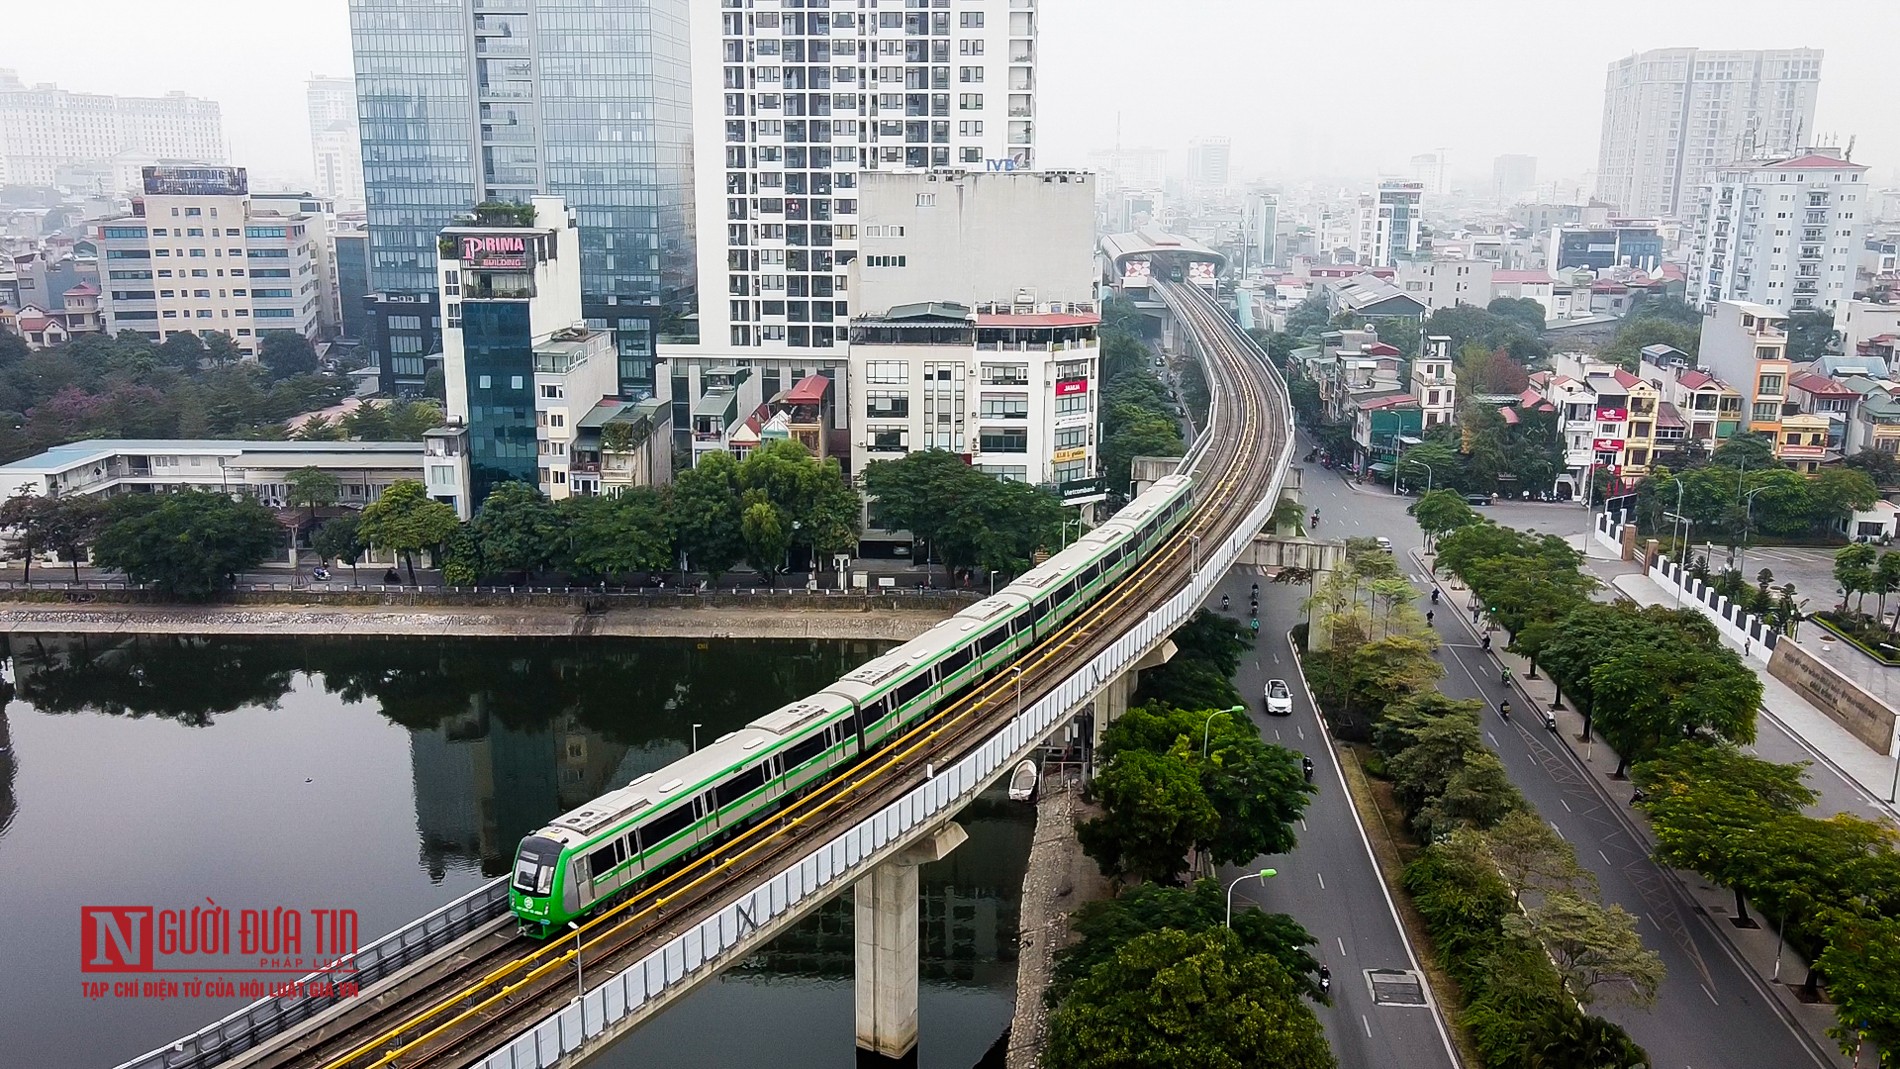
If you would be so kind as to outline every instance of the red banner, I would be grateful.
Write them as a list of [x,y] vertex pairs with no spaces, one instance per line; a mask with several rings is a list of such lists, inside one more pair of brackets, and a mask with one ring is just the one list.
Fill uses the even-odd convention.
[[1593,448],[1599,451],[1612,452],[1619,451],[1624,448],[1625,441],[1621,439],[1598,438],[1593,440]]
[[1599,421],[1608,422],[1622,422],[1627,420],[1627,409],[1620,407],[1607,407],[1599,406],[1596,410],[1596,417]]
[[1088,380],[1084,379],[1058,380],[1055,385],[1055,396],[1067,396],[1088,393]]

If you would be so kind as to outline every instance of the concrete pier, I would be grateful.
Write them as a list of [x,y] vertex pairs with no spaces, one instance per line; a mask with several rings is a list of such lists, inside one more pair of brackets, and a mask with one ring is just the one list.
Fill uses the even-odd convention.
[[904,1058],[914,1050],[918,1036],[918,951],[920,894],[918,866],[945,857],[969,837],[961,825],[951,822],[880,865],[854,885],[856,965],[856,1040],[859,1050],[892,1059]]

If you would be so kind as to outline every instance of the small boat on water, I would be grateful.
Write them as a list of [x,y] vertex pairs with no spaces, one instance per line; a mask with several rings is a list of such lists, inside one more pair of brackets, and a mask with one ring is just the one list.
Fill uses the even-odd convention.
[[1015,769],[1011,775],[1008,790],[1009,800],[1022,802],[1033,801],[1040,778],[1039,764],[1032,759],[1025,759]]

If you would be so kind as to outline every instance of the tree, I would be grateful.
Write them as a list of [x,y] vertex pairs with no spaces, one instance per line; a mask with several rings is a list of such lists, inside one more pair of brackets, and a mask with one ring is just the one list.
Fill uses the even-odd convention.
[[1412,317],[1381,317],[1373,323],[1374,330],[1379,340],[1400,350],[1400,355],[1407,360],[1415,359],[1419,354],[1422,342],[1420,322]]
[[1814,528],[1825,533],[1831,533],[1836,523],[1847,520],[1851,511],[1872,508],[1879,495],[1879,490],[1873,478],[1867,472],[1845,467],[1827,467],[1808,480],[1806,487],[1809,505],[1807,518]]
[[1844,1055],[1857,1059],[1866,1040],[1872,1040],[1883,1053],[1881,1065],[1891,1064],[1894,1052],[1900,1051],[1900,918],[1851,916],[1844,918],[1828,930],[1826,947],[1817,965],[1829,978],[1828,995],[1835,1004],[1838,1024],[1831,1032]]
[[1296,306],[1288,314],[1285,321],[1285,333],[1296,339],[1316,339],[1327,327],[1331,314],[1323,297],[1315,293]]
[[524,483],[507,480],[491,490],[471,524],[471,532],[479,545],[481,558],[488,568],[498,572],[521,572],[525,578],[550,566],[568,547],[562,514],[538,490]]
[[315,531],[311,539],[312,547],[324,561],[337,561],[352,567],[352,582],[356,582],[356,568],[367,546],[360,534],[361,516],[354,512],[346,512],[327,521]]
[[302,441],[340,441],[345,439],[345,433],[342,425],[321,414],[311,416],[298,426],[293,435],[294,439]]
[[1843,594],[1840,611],[1847,612],[1847,597],[1871,592],[1874,582],[1877,551],[1870,543],[1855,543],[1838,550],[1833,560],[1832,575]]
[[1421,497],[1413,511],[1420,528],[1431,538],[1438,539],[1456,529],[1484,522],[1460,495],[1453,489],[1438,489]]
[[1705,731],[1732,743],[1745,744],[1754,741],[1756,713],[1763,693],[1761,679],[1730,650],[1665,647],[1625,650],[1590,670],[1594,718],[1604,737],[1619,753],[1618,776],[1631,761],[1646,758],[1669,744]]
[[784,565],[785,557],[791,543],[791,536],[784,513],[758,491],[749,491],[747,502],[741,516],[741,529],[746,551],[746,560],[769,587]]
[[390,485],[379,498],[363,510],[359,534],[367,542],[399,554],[405,563],[411,585],[416,584],[414,557],[415,553],[440,547],[460,525],[453,507],[429,498],[426,489],[419,480],[402,480]]
[[1076,985],[1050,1020],[1045,1065],[1053,1069],[1330,1069],[1337,1066],[1315,1016],[1299,999],[1295,982],[1271,955],[1247,952],[1233,932],[1218,928],[1193,935],[1166,929],[1133,939]]
[[1865,472],[1880,487],[1889,487],[1900,484],[1900,456],[1882,450],[1864,449],[1844,459],[1844,466]]
[[319,507],[333,507],[340,498],[342,483],[338,476],[316,467],[304,467],[289,472],[286,477],[289,503],[293,508],[299,505],[307,505],[309,509],[308,522],[315,524]]
[[[199,335],[191,331],[177,331],[169,334],[163,342],[158,345],[153,355],[162,363],[186,371],[196,370],[201,362],[207,357],[207,347]],[[211,336],[220,336],[218,332],[209,332]]]
[[99,535],[93,553],[98,566],[121,571],[136,582],[154,582],[166,597],[184,600],[201,600],[224,588],[236,574],[257,565],[281,547],[283,532],[267,509],[250,497],[238,499],[213,491],[183,491],[166,494],[129,496],[114,501],[114,514]]
[[1540,334],[1545,328],[1546,318],[1543,306],[1533,299],[1500,297],[1492,300],[1485,309],[1493,315],[1515,322],[1533,334]]
[[1731,436],[1715,448],[1710,457],[1710,466],[1736,471],[1751,471],[1781,466],[1774,453],[1774,442],[1765,434],[1751,432]]
[[1078,837],[1085,853],[1096,861],[1105,873],[1118,878],[1132,877],[1157,883],[1175,884],[1189,851],[1217,831],[1220,816],[1207,797],[1183,742],[1164,755],[1134,748],[1115,755],[1088,789],[1090,798],[1101,804],[1102,815],[1079,824]]
[[45,548],[44,523],[51,499],[41,496],[35,483],[26,483],[21,485],[12,496],[0,503],[0,528],[6,529],[8,553],[21,557],[23,564],[23,580],[30,586],[30,573],[34,556]]
[[1786,325],[1788,340],[1786,347],[1786,359],[1798,362],[1812,361],[1826,354],[1835,337],[1834,312],[1826,310],[1796,311],[1789,315]]
[[[80,580],[79,569],[99,535],[107,519],[110,503],[105,499],[74,494],[51,498],[39,513],[39,537],[42,544],[70,562],[75,583]],[[0,506],[0,515],[4,515],[4,506]]]
[[427,400],[400,401],[387,407],[388,441],[418,442],[422,440],[427,431],[442,426],[445,421],[443,410],[438,404]]
[[1591,1005],[1605,988],[1618,1000],[1641,1006],[1653,1005],[1665,971],[1659,955],[1644,946],[1636,929],[1636,917],[1619,905],[1604,906],[1565,890],[1544,895],[1542,901],[1525,909],[1523,913],[1504,917],[1505,932],[1533,941],[1545,948],[1558,971],[1563,991],[1583,1005]]
[[1414,487],[1428,483],[1434,487],[1447,487],[1456,485],[1463,468],[1462,459],[1450,444],[1435,440],[1427,440],[1405,449],[1398,458],[1398,475],[1403,482]]
[[1639,366],[1641,350],[1649,345],[1662,344],[1678,349],[1693,360],[1699,352],[1700,329],[1698,320],[1685,324],[1658,315],[1626,320],[1610,343],[1597,354],[1600,358],[1633,371]]
[[687,554],[694,568],[708,573],[715,582],[745,554],[746,546],[742,525],[741,492],[738,463],[730,454],[715,452],[704,456],[695,467],[679,473],[673,487],[673,511],[679,548]]
[[1484,841],[1487,852],[1520,901],[1525,890],[1548,891],[1569,890],[1590,881],[1589,873],[1578,864],[1573,847],[1532,811],[1517,810],[1506,815],[1485,832]]
[[602,578],[640,571],[658,571],[672,564],[671,541],[667,503],[662,491],[651,487],[632,487],[615,496],[574,496],[557,503],[571,543],[567,563],[582,575]]
[[1223,615],[1201,610],[1172,635],[1178,654],[1164,664],[1141,671],[1133,701],[1138,704],[1158,704],[1181,709],[1223,709],[1242,703],[1242,697],[1231,681],[1243,652],[1253,646],[1252,634],[1244,624]]
[[387,403],[366,400],[342,418],[342,427],[350,438],[361,441],[387,441],[392,440]]
[[1317,941],[1291,917],[1250,908],[1237,911],[1229,922],[1222,884],[1216,879],[1200,879],[1185,889],[1146,884],[1128,888],[1114,898],[1086,903],[1074,914],[1071,928],[1081,939],[1057,950],[1048,994],[1052,1002],[1060,1003],[1070,988],[1136,938],[1169,928],[1189,935],[1229,926],[1246,952],[1270,955],[1292,976],[1306,997],[1318,1000],[1324,997],[1317,983],[1318,962],[1307,949]]
[[1523,364],[1512,358],[1509,350],[1503,347],[1487,348],[1481,344],[1475,342],[1467,344],[1459,353],[1458,386],[1463,393],[1482,395],[1520,395],[1528,386],[1528,373]]
[[293,331],[270,331],[263,334],[258,351],[258,362],[269,370],[272,378],[279,380],[298,375],[315,374],[318,369],[318,359],[314,348],[309,339]]

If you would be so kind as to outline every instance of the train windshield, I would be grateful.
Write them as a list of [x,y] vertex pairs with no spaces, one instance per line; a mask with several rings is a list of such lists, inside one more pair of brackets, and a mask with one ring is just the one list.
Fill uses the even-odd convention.
[[523,841],[518,856],[513,882],[515,889],[525,894],[545,895],[550,892],[560,848],[557,843],[532,837]]

